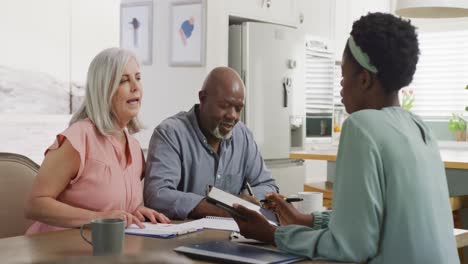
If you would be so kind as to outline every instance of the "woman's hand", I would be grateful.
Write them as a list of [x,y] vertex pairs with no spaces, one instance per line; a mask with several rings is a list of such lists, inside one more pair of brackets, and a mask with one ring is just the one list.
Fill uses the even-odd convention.
[[294,224],[298,225],[311,226],[313,223],[313,215],[303,214],[298,211],[292,204],[285,201],[284,196],[276,193],[268,193],[265,197],[266,202],[263,205],[264,208],[274,211],[277,215],[281,225],[287,225]]
[[127,212],[122,210],[111,210],[113,211],[98,212],[96,218],[119,218],[125,221],[125,226],[126,228],[130,226],[131,224],[135,224],[139,227],[141,228],[145,228],[145,227],[139,219],[135,216],[130,213]]
[[143,222],[145,221],[145,217],[149,219],[153,224],[160,223],[171,223],[171,220],[165,216],[165,215],[154,210],[146,207],[144,206],[139,206],[133,213],[133,215]]
[[239,226],[240,232],[244,237],[249,238],[255,239],[263,242],[275,245],[274,236],[275,230],[276,232],[276,227],[270,224],[264,216],[257,212],[249,209],[243,206],[238,204],[234,204],[233,206],[237,211],[241,215],[245,217],[245,219],[233,214],[232,216]]

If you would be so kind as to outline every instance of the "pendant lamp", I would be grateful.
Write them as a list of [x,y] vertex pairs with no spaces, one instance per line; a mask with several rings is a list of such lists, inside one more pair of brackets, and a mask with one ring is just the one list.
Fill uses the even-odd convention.
[[404,17],[421,18],[445,18],[468,17],[468,0],[397,0],[396,7],[396,14]]

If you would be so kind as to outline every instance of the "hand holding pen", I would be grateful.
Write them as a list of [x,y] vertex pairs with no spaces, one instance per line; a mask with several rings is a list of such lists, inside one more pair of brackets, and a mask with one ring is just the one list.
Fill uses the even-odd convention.
[[[275,193],[268,193],[265,197],[265,201],[261,207],[274,211],[276,213],[281,225],[297,224],[301,225],[310,226],[313,224],[313,215],[306,215],[301,213],[289,202],[287,202],[288,198],[283,195]],[[301,198],[290,198],[289,201],[300,201]]]

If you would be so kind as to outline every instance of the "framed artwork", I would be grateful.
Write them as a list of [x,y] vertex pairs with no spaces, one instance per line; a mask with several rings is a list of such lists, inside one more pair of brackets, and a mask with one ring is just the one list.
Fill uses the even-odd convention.
[[205,0],[196,0],[198,1],[181,2],[173,3],[170,7],[170,32],[171,46],[169,62],[171,66],[203,66],[205,63],[205,51],[206,39],[205,35],[206,17],[206,4]]
[[153,34],[152,30],[153,26],[153,1],[145,1],[143,2],[134,2],[121,4],[120,13],[120,47],[133,51],[142,64],[147,65],[152,65],[152,44],[153,40],[152,38]]

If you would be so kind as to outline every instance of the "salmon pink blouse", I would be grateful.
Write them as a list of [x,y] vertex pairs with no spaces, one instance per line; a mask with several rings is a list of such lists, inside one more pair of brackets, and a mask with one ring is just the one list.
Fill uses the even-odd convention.
[[[128,152],[124,153],[123,148],[119,147],[120,143],[112,136],[103,136],[89,119],[84,119],[73,124],[63,132],[57,136],[55,141],[46,151],[58,149],[63,143],[66,138],[80,155],[80,165],[78,173],[69,183],[63,192],[57,197],[58,201],[77,207],[94,211],[124,210],[131,213],[135,211],[142,203],[142,186],[141,179],[144,168],[144,157],[138,141],[125,130]],[[65,229],[64,228],[52,226],[36,221],[27,230],[26,234],[32,234]],[[124,167],[122,159],[125,154],[127,158],[127,163]]]

